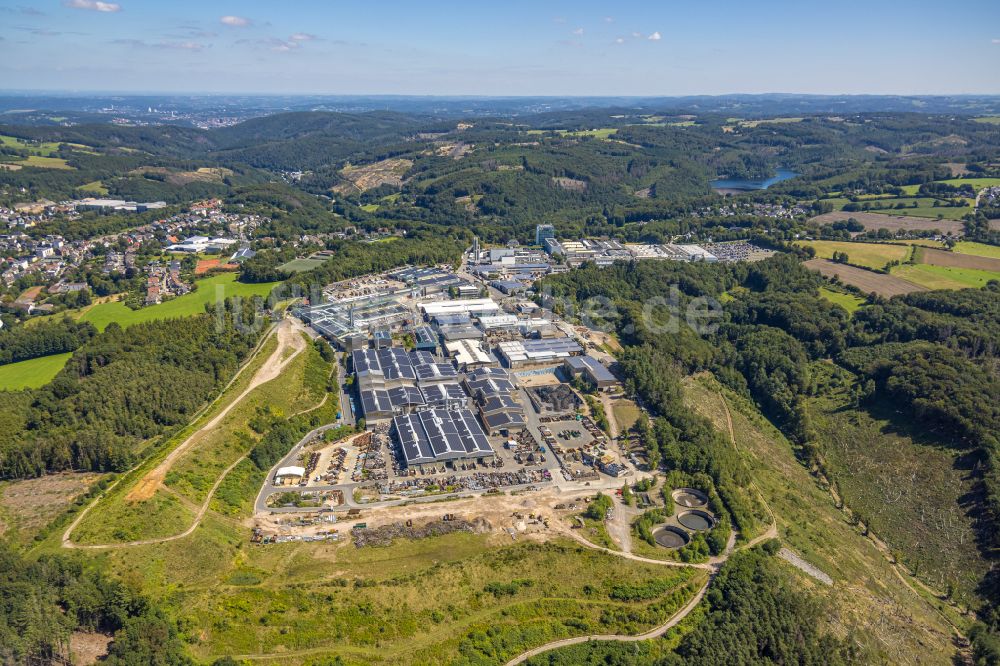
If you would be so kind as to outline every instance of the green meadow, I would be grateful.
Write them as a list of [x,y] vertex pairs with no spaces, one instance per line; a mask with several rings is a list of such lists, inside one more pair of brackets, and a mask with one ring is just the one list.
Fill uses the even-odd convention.
[[119,301],[98,304],[85,309],[79,314],[78,320],[91,322],[99,330],[106,328],[110,323],[115,322],[124,327],[139,323],[156,320],[177,318],[195,315],[204,311],[205,305],[212,304],[229,297],[244,297],[259,296],[266,297],[277,283],[247,284],[236,282],[236,273],[223,273],[196,282],[198,289],[189,293],[153,306],[132,310]]
[[72,353],[62,353],[0,366],[0,390],[14,391],[29,388],[37,388],[50,382],[63,367],[72,355]]

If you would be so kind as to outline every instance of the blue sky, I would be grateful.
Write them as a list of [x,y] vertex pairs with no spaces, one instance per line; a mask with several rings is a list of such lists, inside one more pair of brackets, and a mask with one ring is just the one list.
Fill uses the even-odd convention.
[[723,0],[707,3],[667,1],[528,1],[330,0],[226,1],[200,0],[0,0],[0,89],[163,92],[490,95],[668,95],[779,92],[812,93],[1000,93],[1000,0],[971,0],[951,5],[941,2],[877,0],[839,2]]

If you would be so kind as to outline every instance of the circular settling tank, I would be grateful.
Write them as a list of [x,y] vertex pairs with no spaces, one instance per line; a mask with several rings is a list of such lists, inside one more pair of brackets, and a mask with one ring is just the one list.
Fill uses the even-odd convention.
[[680,488],[672,491],[672,496],[675,503],[680,506],[688,508],[703,507],[707,505],[708,497],[702,492],[698,490],[690,488]]
[[711,529],[714,525],[714,521],[710,514],[703,511],[695,510],[680,513],[678,516],[678,522],[683,526],[693,531],[705,531]]
[[676,549],[685,546],[690,540],[688,534],[679,528],[671,526],[666,526],[654,532],[653,536],[657,544],[662,547],[670,549]]

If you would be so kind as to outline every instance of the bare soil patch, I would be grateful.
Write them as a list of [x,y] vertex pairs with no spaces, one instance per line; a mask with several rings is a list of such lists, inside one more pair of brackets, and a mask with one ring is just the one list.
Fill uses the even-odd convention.
[[582,192],[586,190],[587,186],[586,181],[564,177],[554,177],[551,179],[553,184],[563,189],[576,192]]
[[817,216],[809,221],[821,224],[828,224],[853,218],[863,225],[866,230],[886,229],[894,232],[900,230],[908,231],[917,230],[938,230],[944,233],[954,235],[962,235],[964,231],[963,222],[955,220],[942,220],[905,216],[899,216],[875,213],[835,211]]
[[882,274],[856,267],[837,263],[824,259],[812,259],[804,263],[806,267],[819,272],[826,277],[839,277],[842,282],[856,287],[867,293],[875,293],[882,296],[891,296],[926,290],[926,288],[888,274]]
[[342,184],[332,188],[337,192],[342,193],[356,190],[362,192],[387,184],[399,187],[403,182],[403,175],[414,165],[411,160],[396,158],[379,161],[371,164],[360,166],[347,165],[339,172],[349,183]]
[[[64,473],[29,479],[9,482],[0,487],[0,505],[12,524],[27,533],[39,530],[65,510],[77,497],[86,492],[90,485],[100,479],[102,475],[88,472],[86,473]],[[4,530],[0,526],[0,534]]]
[[108,654],[108,649],[112,641],[112,637],[105,634],[93,632],[78,632],[70,634],[69,645],[74,664],[78,666],[87,666],[97,663]]
[[922,252],[922,262],[931,265],[1000,272],[1000,259],[950,252],[926,247]]

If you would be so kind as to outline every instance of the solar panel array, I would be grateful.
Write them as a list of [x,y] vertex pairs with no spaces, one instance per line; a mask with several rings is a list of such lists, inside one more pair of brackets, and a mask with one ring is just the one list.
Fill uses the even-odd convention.
[[398,416],[393,419],[393,427],[403,455],[408,465],[412,465],[474,457],[487,457],[495,454],[486,435],[470,410],[457,410],[431,409],[412,414]]
[[433,407],[445,407],[453,405],[464,404],[467,398],[467,395],[460,385],[454,382],[444,382],[440,383],[420,386],[426,405]]
[[452,364],[440,363],[429,363],[415,366],[415,369],[418,381],[422,384],[449,381],[453,382],[457,380],[458,373]]
[[[381,377],[386,381],[414,382],[416,378],[416,373],[414,369],[414,357],[403,349],[395,347],[378,350],[369,349],[355,350],[352,354],[352,362],[355,373],[361,378],[366,376]],[[416,356],[421,361],[425,361],[429,358],[434,359],[426,352],[414,352],[415,355],[427,354],[427,356]]]

